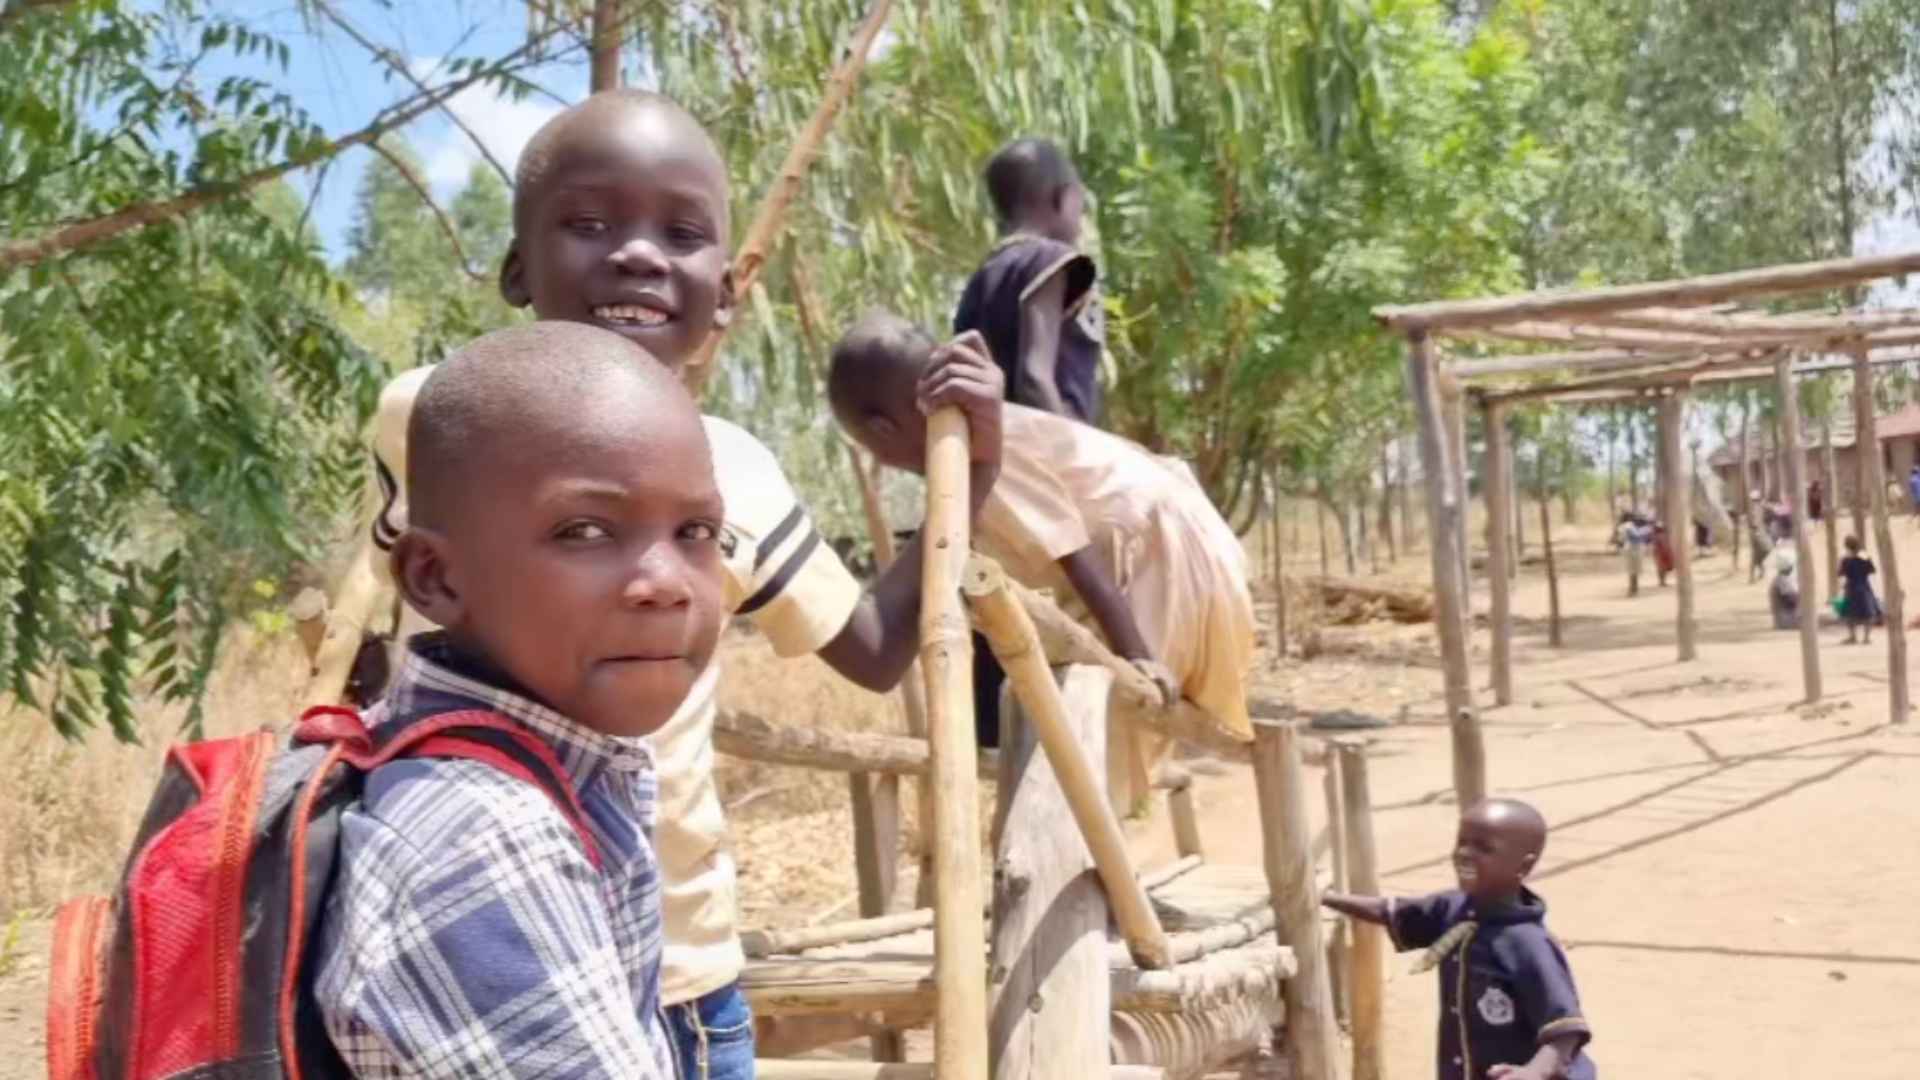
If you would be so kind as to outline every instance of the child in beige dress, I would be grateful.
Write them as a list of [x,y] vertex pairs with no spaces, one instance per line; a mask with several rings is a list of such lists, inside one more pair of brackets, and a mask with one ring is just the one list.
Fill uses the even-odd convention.
[[[1065,418],[1010,403],[1004,409],[1000,476],[976,519],[974,544],[1027,586],[1050,590],[1064,609],[1103,634],[1114,651],[1239,734],[1252,734],[1246,706],[1246,683],[1254,648],[1254,618],[1243,549],[1183,463],[1156,456],[1128,440]],[[935,344],[914,326],[888,313],[868,315],[835,345],[829,384],[830,401],[840,424],[887,465],[919,472],[925,459],[925,420],[914,404],[913,387]],[[1109,792],[1117,806],[1129,807],[1144,797],[1153,766],[1167,749],[1164,740],[1138,729],[1130,739],[1109,742],[1116,764],[1124,757],[1128,768],[1109,770],[1130,789]]]

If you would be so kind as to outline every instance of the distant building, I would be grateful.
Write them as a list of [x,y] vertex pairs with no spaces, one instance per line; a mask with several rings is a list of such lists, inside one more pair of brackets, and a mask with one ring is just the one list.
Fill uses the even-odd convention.
[[[1770,424],[1755,424],[1750,449],[1752,476],[1743,486],[1737,480],[1741,455],[1737,439],[1713,451],[1708,464],[1724,486],[1731,506],[1738,506],[1740,490],[1760,489],[1769,496],[1776,493],[1785,472],[1775,454]],[[1920,404],[1910,404],[1877,418],[1876,429],[1886,480],[1897,485],[1896,496],[1889,508],[1908,507],[1905,479],[1912,465],[1920,458]],[[1825,485],[1830,505],[1852,506],[1858,476],[1856,426],[1850,409],[1833,419],[1831,430],[1836,477]],[[1823,478],[1824,445],[1820,426],[1810,424],[1804,432],[1809,480]]]

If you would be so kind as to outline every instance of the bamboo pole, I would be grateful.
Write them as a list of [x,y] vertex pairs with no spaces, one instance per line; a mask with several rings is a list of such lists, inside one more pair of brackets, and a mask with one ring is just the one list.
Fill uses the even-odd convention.
[[[850,97],[875,39],[886,25],[893,0],[874,0],[826,83],[819,105],[793,142],[772,185],[743,236],[732,265],[735,295],[747,296],[765,264],[788,208],[797,195],[840,110]],[[683,378],[697,399],[711,374],[715,354],[724,335],[724,327],[711,334],[683,369]]]
[[1282,944],[1291,948],[1298,970],[1283,988],[1286,1011],[1282,1037],[1293,1080],[1333,1080],[1338,1074],[1338,1033],[1331,996],[1311,848],[1312,840],[1306,805],[1297,724],[1255,720],[1254,770],[1262,830],[1263,863]]
[[[1330,860],[1330,889],[1342,893],[1351,892],[1347,830],[1341,772],[1330,759],[1323,775],[1323,781]],[[1329,982],[1336,1018],[1344,1026],[1350,1026],[1351,954],[1352,937],[1349,920],[1342,919],[1334,923],[1327,943]]]
[[[1855,426],[1855,497],[1850,501],[1853,535],[1865,542],[1867,535],[1868,514],[1871,503],[1872,463],[1869,459],[1869,445],[1863,434],[1870,424],[1877,428],[1877,421],[1871,387],[1871,370],[1867,377],[1868,393],[1863,394],[1857,389],[1862,381],[1856,368],[1853,375],[1855,387],[1850,404],[1854,412]],[[1877,453],[1879,448],[1875,446],[1871,449]]]
[[1448,715],[1453,725],[1453,773],[1458,806],[1466,807],[1480,800],[1485,790],[1484,770],[1474,775],[1473,762],[1484,762],[1484,749],[1474,712],[1466,637],[1465,591],[1459,540],[1464,498],[1456,485],[1456,474],[1450,462],[1453,450],[1442,421],[1429,340],[1424,334],[1410,334],[1406,368],[1408,385],[1419,427],[1421,461],[1426,482],[1429,542],[1435,587],[1435,623],[1442,659]]
[[1886,486],[1873,405],[1872,374],[1865,349],[1856,349],[1853,354],[1854,362],[1855,395],[1864,423],[1856,434],[1857,451],[1868,458],[1868,483],[1866,494],[1871,501],[1876,549],[1880,557],[1879,569],[1884,596],[1888,650],[1890,720],[1897,724],[1905,723],[1911,710],[1904,614],[1904,597],[1887,502]]
[[1107,891],[1116,922],[1138,964],[1145,969],[1170,966],[1167,937],[1134,871],[1123,833],[1093,767],[1082,749],[1031,620],[1007,587],[1000,567],[980,555],[970,560],[964,585],[969,602],[979,617],[979,623],[1037,735]]
[[1177,854],[1182,857],[1205,855],[1194,799],[1190,775],[1185,781],[1169,789],[1168,796],[1170,821],[1174,835]]
[[1482,405],[1482,418],[1486,433],[1484,491],[1487,499],[1486,534],[1490,595],[1491,679],[1495,705],[1510,705],[1513,700],[1513,677],[1511,667],[1511,647],[1512,629],[1510,564],[1512,560],[1510,525],[1514,519],[1511,452],[1504,408],[1497,404]]
[[[1352,1080],[1381,1080],[1385,1076],[1383,1028],[1384,992],[1382,927],[1349,920],[1349,955],[1350,1030],[1352,1035]],[[1378,895],[1380,891],[1367,764],[1364,741],[1349,739],[1335,740],[1332,757],[1341,779],[1349,891],[1362,895]]]
[[941,1080],[987,1080],[986,940],[980,913],[983,899],[970,631],[958,594],[970,541],[970,455],[966,419],[957,407],[946,407],[927,418],[927,511],[924,525],[920,633],[921,667],[926,681],[934,811],[931,831],[935,885],[935,928],[936,982],[935,1063]]
[[1741,298],[1809,291],[1920,271],[1920,251],[1777,266],[1677,280],[1578,290],[1545,291],[1502,297],[1375,308],[1375,318],[1404,332],[1450,327],[1482,326],[1525,319],[1611,314],[1652,306],[1687,307]]
[[1677,657],[1683,663],[1697,659],[1697,653],[1692,566],[1693,533],[1691,507],[1691,486],[1686,477],[1687,465],[1681,437],[1686,399],[1684,392],[1676,392],[1660,400],[1658,416],[1663,478],[1663,512],[1674,564],[1676,603]]
[[1464,640],[1471,642],[1471,596],[1473,585],[1471,569],[1469,524],[1472,500],[1467,467],[1466,404],[1461,383],[1443,368],[1438,368],[1435,373],[1449,441],[1448,465],[1452,469],[1454,490],[1459,492],[1461,512],[1455,521],[1462,599],[1461,618]]
[[1817,702],[1822,695],[1817,632],[1818,605],[1813,601],[1815,584],[1812,547],[1806,518],[1805,487],[1806,464],[1802,443],[1798,397],[1793,381],[1790,355],[1783,351],[1776,363],[1776,384],[1781,432],[1781,449],[1785,454],[1786,487],[1796,551],[1800,599],[1798,611],[1806,702]]
[[1539,509],[1549,603],[1549,647],[1559,648],[1563,645],[1560,594],[1555,558],[1551,534],[1549,498],[1543,484],[1539,494]]
[[[1822,480],[1824,491],[1824,504],[1822,508],[1822,520],[1826,542],[1827,597],[1830,601],[1839,592],[1837,565],[1839,557],[1838,527],[1837,522],[1840,491],[1838,481],[1831,417],[1831,402],[1822,419],[1821,431],[1822,449]],[[1863,492],[1856,490],[1855,504],[1859,505]],[[1856,428],[1856,447],[1862,445]]]

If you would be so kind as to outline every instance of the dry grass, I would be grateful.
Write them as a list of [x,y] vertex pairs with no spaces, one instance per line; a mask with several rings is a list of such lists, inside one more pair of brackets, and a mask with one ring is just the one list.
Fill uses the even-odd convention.
[[[43,911],[74,895],[106,890],[115,879],[158,775],[167,745],[175,739],[185,714],[184,705],[143,707],[143,744],[122,745],[103,729],[74,744],[63,740],[39,714],[14,706],[0,732],[0,759],[7,762],[12,781],[0,790],[0,924],[21,911]],[[220,667],[211,680],[204,719],[207,736],[229,735],[292,717],[304,680],[304,662],[297,642],[289,635],[264,638],[244,623],[229,638]]]
[[[43,913],[68,897],[111,887],[159,772],[166,746],[177,738],[183,706],[143,708],[144,744],[128,747],[97,731],[80,743],[67,743],[39,714],[16,708],[0,733],[0,759],[9,762],[13,780],[0,790],[0,927],[18,912]],[[741,906],[748,920],[803,918],[839,903],[853,891],[851,823],[845,775],[763,765],[721,757],[716,776],[734,828],[736,852],[743,869]],[[724,640],[723,706],[752,710],[783,723],[845,729],[904,730],[895,699],[866,692],[840,678],[814,657],[780,661],[757,633],[734,630]],[[229,735],[293,717],[301,704],[304,666],[298,644],[289,634],[263,638],[249,625],[233,632],[211,684],[204,720],[208,737]]]

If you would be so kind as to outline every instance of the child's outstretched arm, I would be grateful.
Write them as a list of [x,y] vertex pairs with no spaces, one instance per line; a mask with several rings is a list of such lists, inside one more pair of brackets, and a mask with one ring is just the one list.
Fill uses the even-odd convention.
[[1180,688],[1172,674],[1160,662],[1146,642],[1121,591],[1089,545],[1067,555],[1059,560],[1059,565],[1117,654],[1133,663],[1158,684],[1167,705],[1179,700]]
[[[916,536],[864,594],[840,632],[816,654],[843,676],[868,689],[881,693],[897,685],[913,658],[917,646],[920,603],[922,538]],[[977,515],[999,473],[1005,377],[991,359],[983,337],[971,330],[934,351],[918,385],[920,407],[927,413],[952,405],[962,409],[968,422],[972,462],[969,491],[972,511]]]
[[1572,1060],[1581,1043],[1580,1036],[1569,1034],[1548,1041],[1540,1046],[1533,1057],[1525,1065],[1495,1064],[1487,1072],[1488,1080],[1556,1080]]
[[1372,924],[1383,925],[1388,922],[1388,906],[1385,898],[1361,896],[1331,891],[1321,893],[1321,904],[1337,912]]
[[1055,272],[1021,302],[1020,317],[1017,399],[1055,415],[1075,417],[1059,393],[1055,371],[1060,337],[1066,316],[1067,274]]

